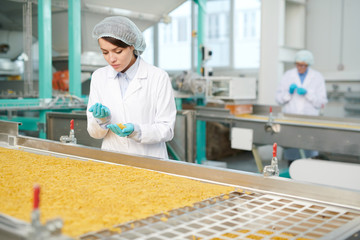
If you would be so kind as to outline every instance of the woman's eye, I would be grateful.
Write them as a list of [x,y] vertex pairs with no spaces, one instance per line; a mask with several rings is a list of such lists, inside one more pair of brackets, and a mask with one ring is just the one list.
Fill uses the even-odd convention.
[[116,51],[117,54],[119,54],[123,51]]
[[108,52],[102,52],[103,56],[104,55],[108,54]]

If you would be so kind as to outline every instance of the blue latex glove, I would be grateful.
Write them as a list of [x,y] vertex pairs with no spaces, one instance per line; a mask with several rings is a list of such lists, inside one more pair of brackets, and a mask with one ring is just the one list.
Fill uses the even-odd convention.
[[93,116],[96,118],[104,118],[110,115],[110,109],[100,103],[96,103],[90,107],[88,111],[93,113]]
[[308,91],[304,88],[297,88],[297,93],[300,95],[305,95],[307,92]]
[[134,130],[134,125],[130,123],[125,124],[123,125],[127,128],[122,129],[116,124],[111,124],[107,125],[108,130],[109,129],[116,134],[121,137],[125,137],[131,134]]
[[297,85],[294,83],[290,85],[289,89],[289,93],[292,94],[294,93],[297,88]]

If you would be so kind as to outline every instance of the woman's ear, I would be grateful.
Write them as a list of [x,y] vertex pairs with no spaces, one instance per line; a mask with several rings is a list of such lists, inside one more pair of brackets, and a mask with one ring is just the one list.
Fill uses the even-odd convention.
[[134,46],[130,46],[130,47],[132,50],[134,55],[137,56],[139,55],[138,50],[135,50]]

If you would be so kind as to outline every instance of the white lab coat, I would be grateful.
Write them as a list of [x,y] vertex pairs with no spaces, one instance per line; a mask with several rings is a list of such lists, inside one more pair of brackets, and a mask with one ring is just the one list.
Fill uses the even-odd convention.
[[[139,67],[135,76],[130,83],[123,98],[121,96],[119,81],[116,77],[117,73],[110,65],[96,70],[93,74],[91,80],[90,92],[87,111],[87,130],[91,137],[98,139],[103,139],[101,148],[104,150],[163,158],[168,158],[166,146],[166,142],[171,140],[174,135],[174,128],[176,116],[176,108],[173,90],[168,74],[164,71],[151,65],[140,59]],[[109,130],[101,128],[93,116],[88,110],[91,106],[97,102],[102,104],[109,108],[111,113],[111,124],[126,123],[132,123],[140,128],[141,135],[138,139],[129,137],[121,137]]]
[[[319,111],[327,102],[327,96],[326,92],[325,81],[321,73],[310,68],[309,67],[308,72],[302,84],[296,68],[289,70],[285,73],[277,90],[276,97],[276,101],[282,106],[282,110],[284,113],[293,114],[310,115],[317,116],[319,115]],[[284,151],[284,158],[288,160],[294,160],[302,158],[310,158],[318,155],[318,151],[308,150],[304,150],[304,155],[300,154],[300,150],[295,148],[285,148]],[[299,87],[304,87],[307,91],[307,95],[300,95],[296,93],[296,91],[292,94],[289,93],[289,86],[294,83]]]
[[[303,84],[302,84],[296,68],[286,71],[277,90],[276,97],[277,103],[281,105],[284,113],[294,114],[311,115],[319,115],[319,110],[328,102],[327,97],[324,77],[319,72],[309,68],[305,79],[304,80]],[[299,87],[303,87],[307,90],[307,94],[302,96],[296,93],[296,90],[293,95],[289,93],[289,86],[294,83]]]

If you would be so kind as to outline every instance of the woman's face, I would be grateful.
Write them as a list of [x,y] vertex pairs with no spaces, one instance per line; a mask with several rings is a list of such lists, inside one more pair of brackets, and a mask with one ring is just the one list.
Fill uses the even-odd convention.
[[136,60],[135,56],[133,52],[134,51],[134,47],[132,46],[124,48],[116,46],[109,42],[101,38],[97,41],[99,41],[99,45],[105,59],[117,72],[125,72]]

